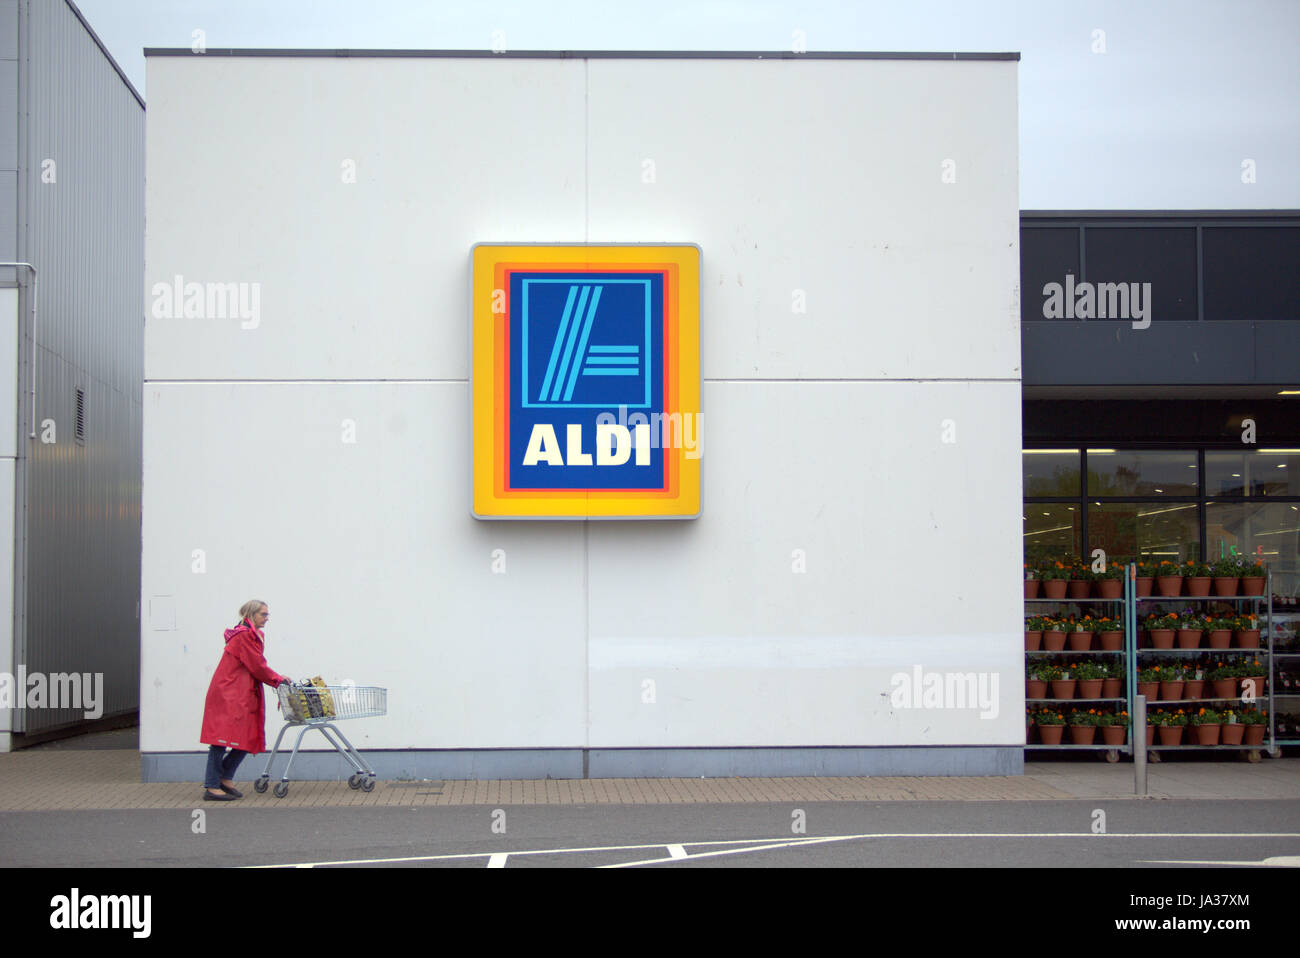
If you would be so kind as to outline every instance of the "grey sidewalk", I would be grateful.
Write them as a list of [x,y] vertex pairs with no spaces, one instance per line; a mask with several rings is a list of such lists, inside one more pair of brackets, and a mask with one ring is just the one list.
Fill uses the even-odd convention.
[[[1132,763],[1108,764],[1098,760],[1068,761],[1027,761],[1024,776],[980,777],[917,777],[521,780],[420,782],[378,781],[372,792],[353,791],[343,782],[293,782],[285,799],[257,793],[241,779],[242,807],[505,805],[544,804],[670,804],[768,802],[1013,801],[1134,798]],[[132,729],[88,735],[0,756],[0,811],[90,809],[189,808],[202,804],[200,783],[140,783],[140,758]],[[1148,766],[1150,799],[1300,799],[1300,758],[1266,759],[1255,765],[1234,760],[1205,761],[1201,755]]]

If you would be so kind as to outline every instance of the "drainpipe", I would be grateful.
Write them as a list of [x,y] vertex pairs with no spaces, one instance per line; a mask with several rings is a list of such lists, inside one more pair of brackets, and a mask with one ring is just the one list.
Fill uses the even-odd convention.
[[31,271],[32,285],[31,330],[32,351],[30,400],[31,404],[31,431],[28,438],[36,439],[36,382],[37,356],[36,352],[37,308],[37,270],[32,264],[24,262],[0,262],[0,268],[25,268]]

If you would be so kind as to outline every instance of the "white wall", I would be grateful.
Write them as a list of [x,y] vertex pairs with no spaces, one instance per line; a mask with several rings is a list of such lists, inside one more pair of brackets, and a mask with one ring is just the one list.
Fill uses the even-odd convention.
[[[16,471],[17,429],[18,312],[20,299],[17,288],[1,288],[0,293],[0,673],[15,674],[14,625],[15,491]],[[0,752],[9,751],[14,724],[14,712],[0,707]]]
[[[278,670],[389,686],[390,717],[356,724],[359,748],[1014,744],[1022,740],[1016,63],[1012,62],[428,59],[150,58],[146,290],[179,274],[189,281],[261,284],[258,320],[150,317],[146,330],[142,750],[196,749],[203,694],[237,605],[254,595],[272,604],[267,656]],[[469,517],[468,268],[470,246],[481,241],[697,242],[702,248],[703,514],[695,522],[483,523]],[[913,668],[1000,672],[999,717],[888,709],[890,676]],[[955,161],[956,183],[941,182],[944,161]],[[495,549],[504,550],[506,573],[491,571]],[[205,572],[193,572],[192,550],[204,549]],[[339,175],[354,160],[356,183]]]

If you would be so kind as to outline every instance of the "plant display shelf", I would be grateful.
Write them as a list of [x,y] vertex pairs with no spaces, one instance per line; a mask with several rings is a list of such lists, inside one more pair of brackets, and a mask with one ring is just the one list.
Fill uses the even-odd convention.
[[[1270,677],[1275,683],[1278,660],[1283,660],[1293,667],[1295,671],[1300,672],[1300,650],[1291,651],[1274,651],[1273,658],[1273,664],[1274,668],[1270,670]],[[1297,705],[1294,711],[1300,712],[1300,690],[1291,692],[1281,691],[1275,693],[1276,698],[1296,700]],[[1275,746],[1300,746],[1300,737],[1289,735],[1287,737],[1275,739]],[[1292,711],[1288,707],[1283,711]],[[1274,687],[1271,681],[1270,687]]]

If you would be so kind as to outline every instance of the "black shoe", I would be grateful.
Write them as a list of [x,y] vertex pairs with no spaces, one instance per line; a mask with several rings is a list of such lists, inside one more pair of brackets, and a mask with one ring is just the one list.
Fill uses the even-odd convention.
[[236,796],[227,794],[215,795],[213,794],[205,788],[203,794],[203,799],[206,801],[232,801],[236,800]]
[[220,787],[222,791],[236,799],[243,798],[243,793],[234,787],[221,784]]

